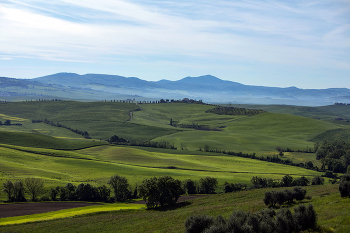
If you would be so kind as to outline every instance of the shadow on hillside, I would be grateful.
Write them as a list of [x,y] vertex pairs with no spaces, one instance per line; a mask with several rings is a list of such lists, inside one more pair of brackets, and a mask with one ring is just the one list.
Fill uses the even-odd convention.
[[191,204],[193,202],[188,201],[184,201],[184,202],[177,203],[173,205],[164,207],[157,207],[151,210],[162,211],[166,211],[173,210],[187,206]]

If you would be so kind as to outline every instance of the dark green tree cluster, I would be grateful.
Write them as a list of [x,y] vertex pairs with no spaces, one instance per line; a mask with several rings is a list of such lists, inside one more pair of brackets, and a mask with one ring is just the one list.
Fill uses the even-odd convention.
[[224,191],[225,193],[241,191],[246,190],[247,186],[246,184],[242,183],[231,183],[225,182],[224,185]]
[[266,112],[266,111],[259,109],[247,109],[243,108],[227,107],[221,107],[217,106],[219,107],[205,111],[208,113],[214,113],[220,115],[245,115],[252,116],[260,114]]
[[7,200],[10,202],[23,202],[27,201],[25,194],[31,195],[30,196],[30,200],[33,201],[37,201],[39,196],[44,193],[44,183],[41,179],[35,178],[26,178],[24,181],[20,180],[13,182],[9,180],[5,181],[3,184],[3,192],[5,192],[7,196]]
[[266,206],[276,206],[276,204],[280,205],[280,206],[286,202],[291,203],[295,200],[300,201],[305,199],[306,191],[300,187],[294,187],[294,189],[290,190],[285,190],[271,191],[265,192],[265,196],[263,200]]
[[132,142],[128,143],[128,145],[133,146],[151,147],[157,148],[170,149],[176,149],[178,148],[173,145],[175,144],[170,144],[169,142],[165,141],[155,142],[157,141],[144,141],[142,142]]
[[342,176],[339,182],[339,190],[342,198],[343,197],[350,197],[350,174],[346,174]]
[[186,219],[185,223],[186,233],[225,233],[229,232],[240,233],[286,233],[299,232],[311,229],[315,229],[317,226],[317,215],[312,205],[310,204],[307,206],[301,205],[294,207],[294,214],[288,209],[280,209],[277,213],[272,209],[263,210],[257,213],[251,213],[243,211],[234,211],[230,217],[226,219],[221,216],[215,218],[210,216],[204,215],[191,216]]
[[22,180],[18,180],[14,182],[8,180],[3,183],[3,192],[5,192],[7,196],[7,200],[10,202],[24,202],[28,199],[25,198],[25,185],[23,181]]
[[269,188],[284,187],[302,186],[306,186],[309,185],[310,181],[305,177],[303,176],[295,179],[291,176],[289,175],[285,175],[282,179],[281,181],[277,181],[270,179],[262,177],[257,176],[253,176],[251,180],[251,182],[253,185],[252,189],[253,188],[260,188],[271,187]]
[[321,143],[316,142],[314,146],[315,147],[316,155],[316,159],[321,160],[322,164],[322,169],[326,168],[331,171],[337,173],[346,173],[348,168],[350,165],[350,143],[349,143],[342,141],[324,141]]
[[218,182],[216,178],[207,176],[202,178],[198,181],[194,181],[190,179],[183,181],[183,185],[184,193],[191,194],[214,194],[218,185]]
[[323,185],[324,183],[324,178],[320,176],[317,176],[313,177],[311,181],[311,185]]
[[169,176],[159,177],[159,178],[155,177],[143,180],[142,184],[138,188],[139,194],[146,202],[147,208],[154,208],[158,206],[162,207],[169,206],[175,204],[183,191],[181,181],[173,178]]
[[[105,185],[100,186],[96,187],[88,183],[82,183],[77,186],[71,183],[68,183],[64,186],[58,186],[50,190],[50,197],[52,201],[60,200],[61,201],[91,201],[114,202],[122,202],[128,199],[135,198],[137,197],[137,189],[136,193],[132,191],[127,179],[124,177],[115,175],[110,178],[108,182],[109,188]],[[111,193],[115,195],[111,197]]]
[[111,139],[106,140],[111,143],[122,144],[129,142],[129,141],[123,138],[116,136],[118,135],[114,135],[109,138]]
[[53,202],[58,200],[63,201],[98,201],[107,202],[111,201],[110,196],[111,191],[110,190],[107,186],[103,185],[102,186],[96,187],[88,183],[84,184],[85,183],[82,183],[77,186],[71,183],[68,183],[64,186],[57,186],[56,188],[52,188],[49,192],[50,198]]

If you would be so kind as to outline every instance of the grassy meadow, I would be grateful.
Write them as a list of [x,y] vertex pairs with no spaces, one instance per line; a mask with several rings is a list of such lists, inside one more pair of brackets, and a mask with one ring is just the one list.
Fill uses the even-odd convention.
[[[334,117],[350,117],[349,109],[329,106],[316,108],[289,106],[264,106],[268,112],[253,116],[221,115],[205,112],[215,106],[209,105],[176,103],[160,104],[137,104],[106,102],[39,101],[0,103],[0,122],[11,120],[12,124],[18,123],[23,125],[0,125],[0,182],[34,177],[44,179],[46,189],[70,182],[74,184],[87,183],[98,186],[106,183],[111,176],[117,174],[127,178],[133,188],[147,178],[167,175],[180,180],[190,179],[197,180],[206,176],[216,177],[219,182],[218,193],[222,192],[224,182],[251,184],[250,180],[254,175],[279,180],[286,175],[291,175],[295,178],[302,176],[311,178],[322,173],[302,168],[216,153],[197,151],[207,145],[211,149],[229,150],[234,152],[255,153],[259,156],[277,155],[276,147],[304,150],[313,147],[314,141],[332,138],[348,138],[350,126],[336,121]],[[257,211],[265,207],[262,200],[266,189],[227,194],[212,195],[180,205],[176,208],[164,210],[139,210],[139,206],[133,210],[123,210],[115,211],[119,204],[68,210],[47,214],[1,219],[0,224],[14,223],[14,225],[0,226],[0,231],[8,232],[58,232],[79,232],[92,231],[105,232],[109,231],[128,232],[184,232],[184,220],[191,214],[202,213],[227,216],[235,209]],[[306,187],[313,200],[305,201],[313,203],[319,215],[319,223],[326,228],[332,228],[338,232],[345,232],[346,227],[350,227],[349,210],[350,204],[349,199],[341,199],[336,185]],[[134,141],[167,141],[176,146],[177,150],[119,145],[113,145],[105,142],[113,135]],[[285,152],[283,158],[287,158],[298,164],[312,161],[315,166],[321,166],[314,153]],[[42,120],[46,119],[83,131],[87,131],[93,139],[85,139],[80,135],[61,127],[50,126],[44,123],[32,123],[32,120]],[[206,131],[175,127],[170,125],[171,118],[174,124],[193,125],[191,124],[206,125],[221,131]],[[6,197],[3,191],[0,195],[0,200],[4,201]],[[20,223],[46,220],[39,223],[18,224]],[[333,208],[329,214],[326,210],[327,205]],[[249,106],[261,109],[261,106]],[[104,213],[95,212],[109,211]]]
[[[145,210],[123,210],[104,213],[98,213],[39,222],[33,223],[0,226],[0,231],[5,232],[116,232],[138,232],[142,233],[151,232],[184,232],[185,228],[184,223],[187,217],[191,215],[205,214],[213,216],[221,215],[226,218],[235,210],[240,210],[256,212],[262,209],[266,208],[262,200],[265,192],[272,189],[257,189],[254,190],[231,193],[206,196],[183,204],[178,204],[175,208],[167,209]],[[349,215],[350,217],[350,198],[340,198],[337,185],[324,185],[320,186],[312,186],[306,187],[307,191],[307,195],[311,197],[311,200],[306,199],[300,203],[306,204],[312,203],[318,215],[318,223],[322,228],[324,232],[336,232],[347,233],[350,226]],[[292,208],[299,203],[283,206]],[[6,217],[3,221],[7,221]]]

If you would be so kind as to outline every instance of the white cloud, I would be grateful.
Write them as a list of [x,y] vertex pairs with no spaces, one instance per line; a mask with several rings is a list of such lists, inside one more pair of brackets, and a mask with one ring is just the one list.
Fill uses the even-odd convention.
[[51,1],[35,0],[11,1],[0,3],[0,30],[3,34],[0,38],[0,54],[7,54],[17,56],[37,57],[42,59],[86,62],[119,60],[121,56],[128,56],[136,60],[145,56],[155,56],[166,61],[169,56],[190,56],[208,60],[212,59],[243,60],[280,64],[289,64],[309,66],[326,66],[346,68],[350,62],[349,55],[337,49],[349,49],[349,22],[339,17],[350,12],[348,8],[336,5],[328,9],[329,1],[279,3],[281,1],[231,1],[219,0],[215,2],[209,1],[162,1],[86,0],[55,0]]

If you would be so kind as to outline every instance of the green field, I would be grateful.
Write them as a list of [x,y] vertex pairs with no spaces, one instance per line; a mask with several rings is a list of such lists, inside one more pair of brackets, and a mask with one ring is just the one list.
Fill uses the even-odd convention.
[[[254,175],[279,180],[286,175],[291,175],[295,178],[302,176],[310,178],[323,173],[297,167],[267,162],[218,153],[197,151],[205,146],[210,148],[236,152],[255,153],[259,156],[277,155],[276,147],[306,150],[313,147],[314,142],[326,139],[348,139],[350,128],[346,123],[335,121],[339,117],[350,117],[347,106],[330,106],[314,108],[290,106],[264,106],[268,112],[253,116],[220,115],[205,112],[215,107],[210,105],[175,103],[161,104],[137,104],[106,102],[92,102],[88,103],[64,101],[57,102],[39,101],[0,103],[0,122],[11,120],[11,124],[18,123],[23,125],[0,125],[0,181],[23,179],[29,177],[43,178],[46,189],[70,182],[74,184],[89,183],[96,186],[106,184],[111,176],[117,174],[127,178],[133,188],[147,178],[167,175],[180,180],[190,179],[197,180],[207,175],[218,179],[219,185],[217,192],[222,192],[224,182],[251,184],[250,180]],[[253,190],[248,192],[215,195],[196,200],[192,204],[166,211],[150,210],[123,210],[115,212],[93,214],[98,208],[64,211],[52,214],[53,218],[70,217],[66,219],[52,220],[38,223],[0,227],[0,231],[8,231],[15,232],[22,227],[23,232],[54,232],[58,229],[67,232],[91,230],[105,232],[114,230],[117,224],[119,232],[184,232],[183,223],[187,216],[193,213],[203,213],[228,216],[233,209],[256,211],[264,208],[262,201],[264,190]],[[307,188],[313,197],[311,201],[320,215],[320,224],[328,228],[332,227],[339,232],[345,232],[342,225],[350,227],[345,216],[334,211],[338,210],[348,214],[349,200],[340,198],[336,186],[327,185]],[[105,140],[114,135],[134,141],[166,141],[177,146],[177,150],[109,144]],[[316,166],[322,166],[313,153],[285,152],[283,158],[298,163],[312,162]],[[46,119],[83,131],[88,131],[92,139],[87,139],[65,128],[52,126],[42,123],[32,123],[32,120],[42,120]],[[0,221],[11,221],[16,224],[22,222],[48,220],[49,214],[5,219]],[[188,128],[181,128],[170,125],[171,119],[174,125],[206,125],[217,131],[196,130]],[[326,204],[335,208],[331,215],[325,209]],[[78,214],[89,214],[81,217],[72,217]],[[5,194],[1,193],[0,200],[5,200]],[[79,222],[80,227],[74,225],[75,220]],[[105,210],[110,211],[107,204]],[[49,229],[50,224],[55,227]],[[264,107],[254,106],[260,109]]]
[[[266,207],[263,202],[264,193],[271,189],[259,189],[255,190],[208,196],[180,205],[176,208],[165,210],[129,210],[115,211],[107,213],[100,213],[70,218],[59,219],[29,224],[10,225],[0,226],[0,231],[5,232],[138,232],[142,233],[151,232],[185,232],[184,222],[189,215],[206,214],[213,216],[221,215],[227,217],[235,210],[240,210],[256,212]],[[313,199],[304,201],[301,203],[312,203],[318,215],[318,224],[327,232],[348,232],[350,225],[349,217],[350,215],[350,198],[341,198],[336,185],[325,185],[321,186],[311,186],[307,187],[307,195]],[[295,204],[286,207],[293,207]]]

